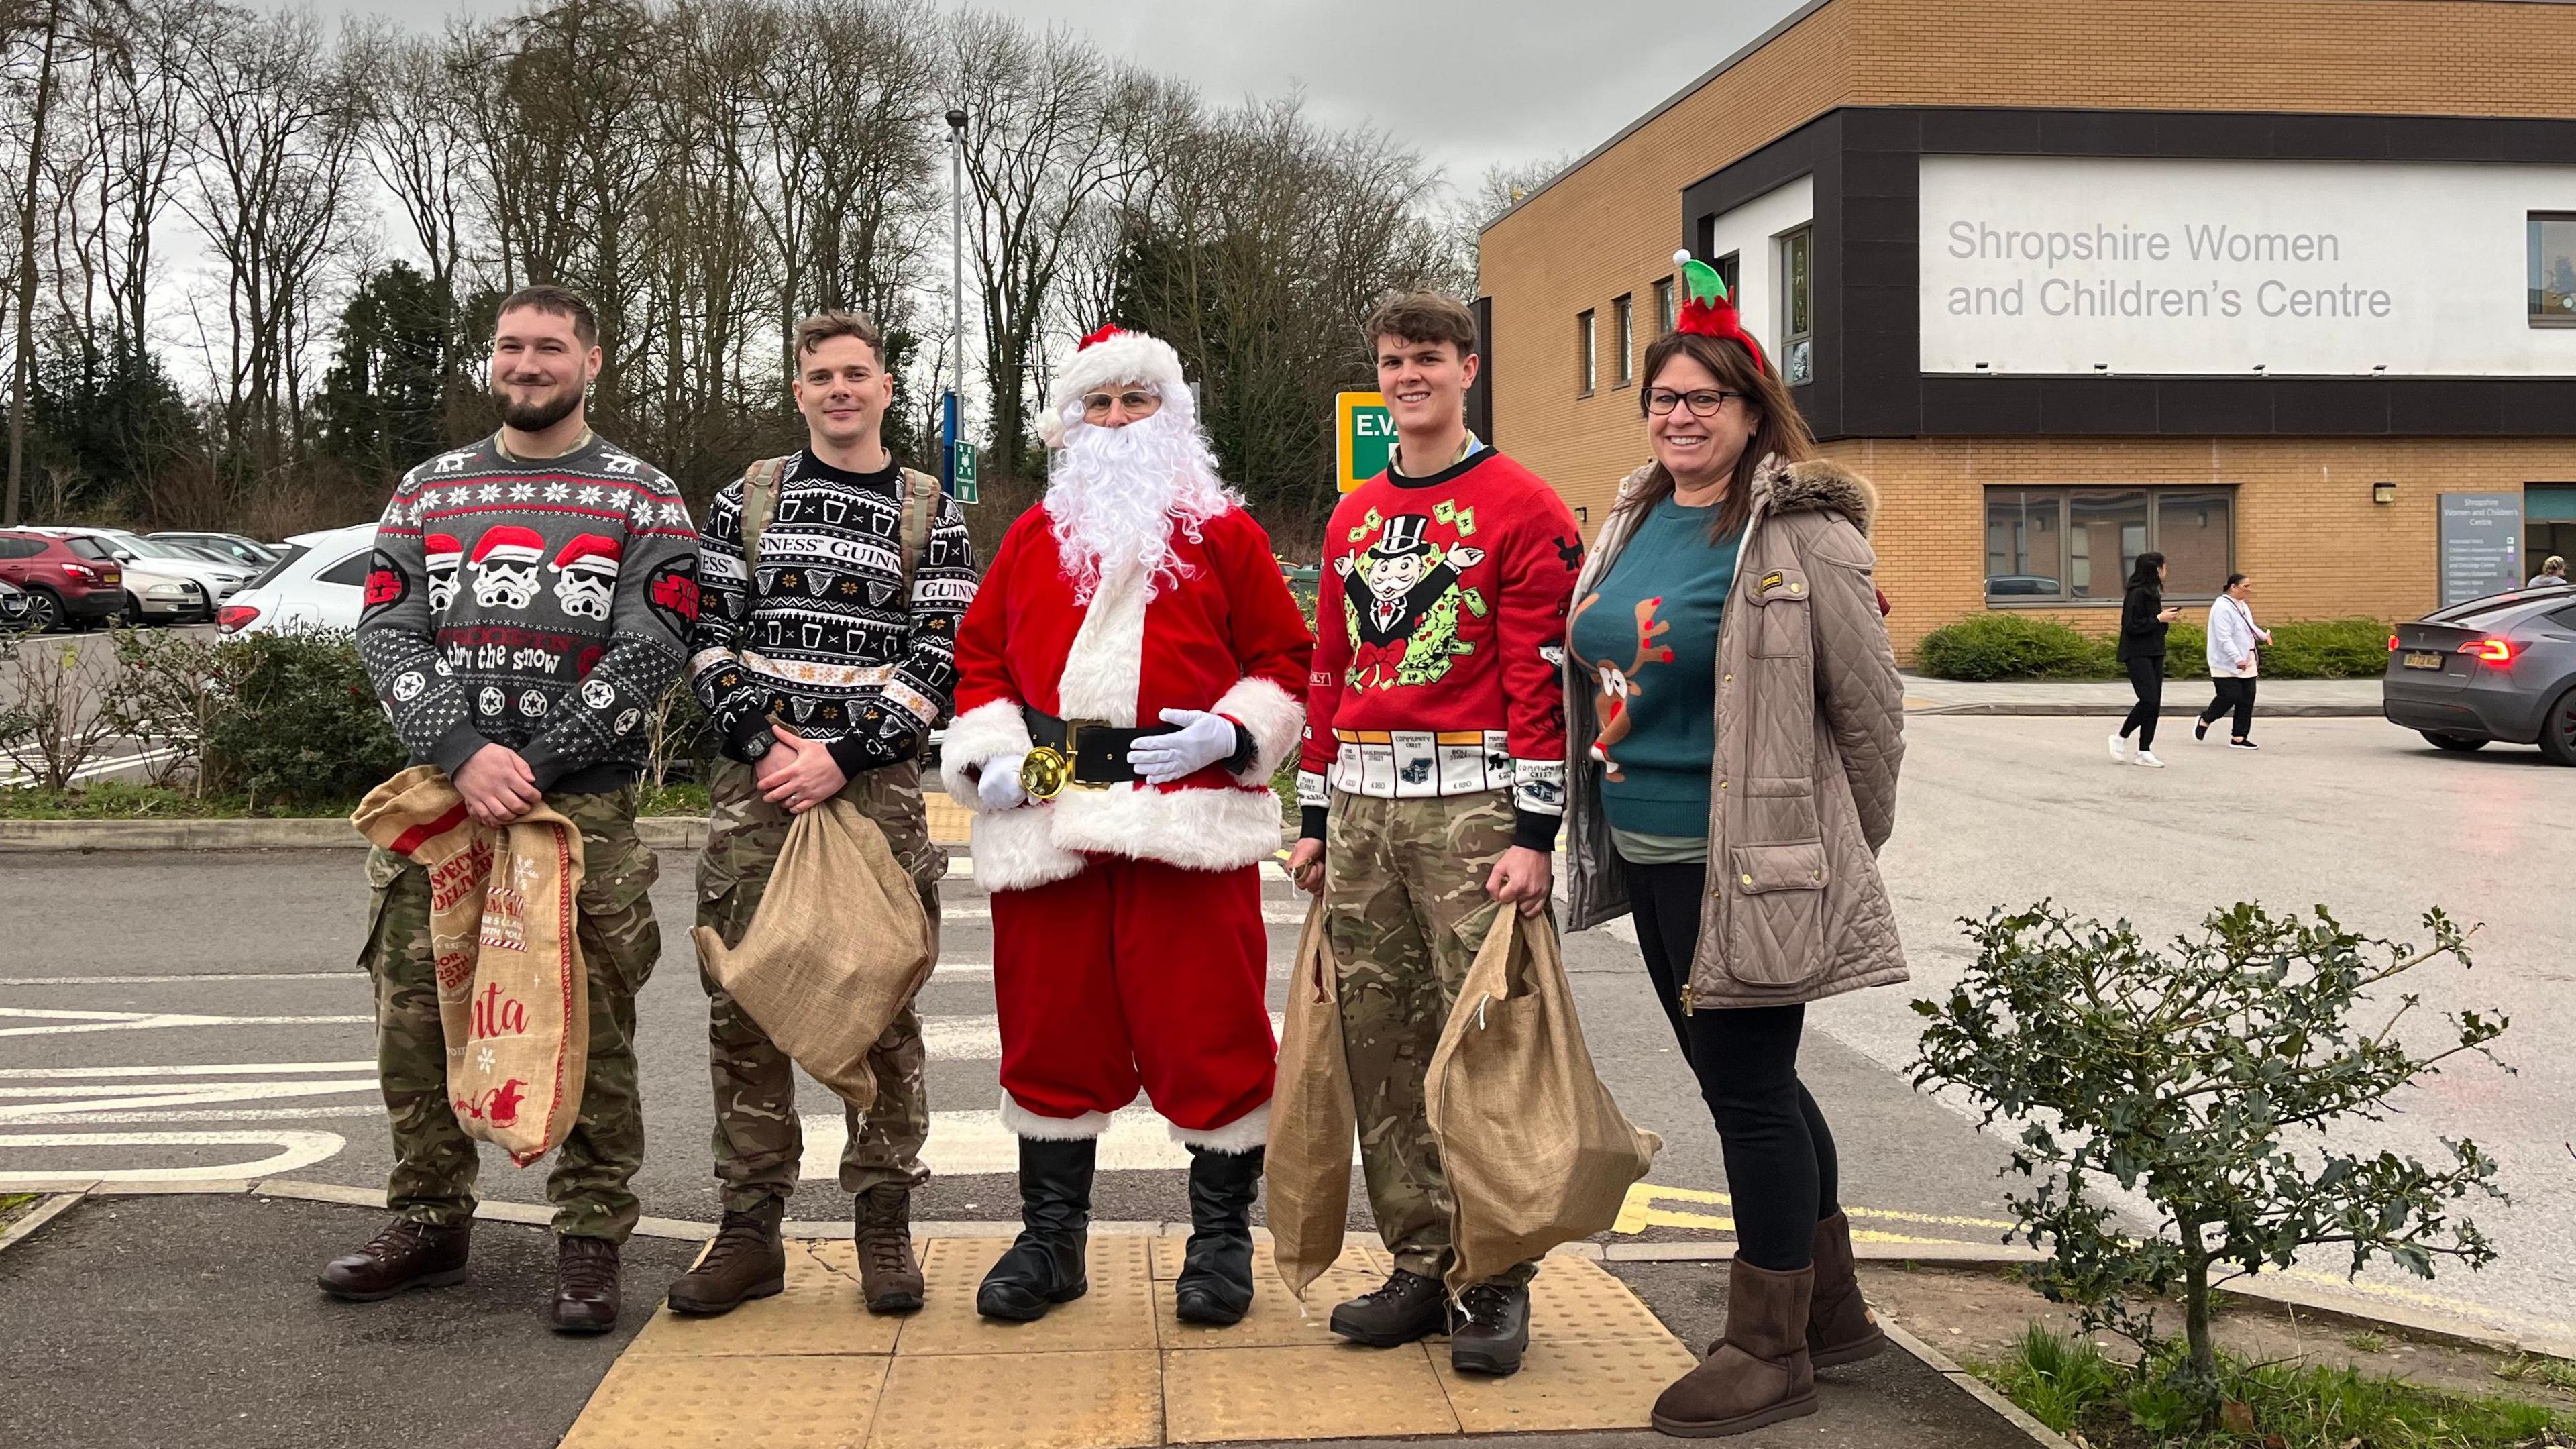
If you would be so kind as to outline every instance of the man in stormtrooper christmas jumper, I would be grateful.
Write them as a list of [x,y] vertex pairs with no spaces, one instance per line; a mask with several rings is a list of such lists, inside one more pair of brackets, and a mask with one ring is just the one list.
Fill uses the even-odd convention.
[[957,716],[942,747],[949,793],[977,810],[972,839],[977,876],[992,892],[1004,1119],[1020,1137],[1025,1230],[979,1291],[979,1309],[992,1317],[1033,1318],[1080,1291],[1095,1140],[1141,1087],[1192,1154],[1193,1236],[1176,1293],[1182,1318],[1230,1324],[1250,1306],[1249,1211],[1261,1170],[1276,1049],[1264,1003],[1267,954],[1258,864],[1279,849],[1279,805],[1267,782],[1299,742],[1311,638],[1260,528],[1219,479],[1173,349],[1145,335],[1103,328],[1061,369],[1042,429],[1056,453],[1047,496],[1006,534],[958,636]]

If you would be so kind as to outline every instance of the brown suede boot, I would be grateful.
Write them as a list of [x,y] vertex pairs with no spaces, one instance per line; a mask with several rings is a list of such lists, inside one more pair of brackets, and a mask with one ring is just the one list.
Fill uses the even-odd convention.
[[336,1298],[360,1302],[380,1301],[410,1289],[446,1286],[461,1282],[466,1277],[471,1226],[444,1227],[398,1220],[353,1254],[332,1260],[319,1274],[319,1287]]
[[783,1293],[786,1261],[780,1227],[785,1202],[773,1197],[752,1210],[725,1212],[717,1233],[692,1267],[671,1285],[666,1301],[675,1313],[705,1316],[727,1313],[744,1302]]
[[1811,1308],[1814,1269],[1774,1273],[1748,1264],[1740,1256],[1732,1261],[1726,1333],[1707,1360],[1665,1390],[1653,1408],[1652,1423],[1659,1432],[1680,1437],[1721,1437],[1816,1412],[1817,1400],[1805,1334]]
[[881,1184],[860,1195],[855,1202],[854,1242],[859,1263],[863,1297],[869,1313],[913,1312],[922,1306],[926,1283],[911,1244],[909,1217],[909,1190],[899,1184]]
[[1840,1210],[1817,1223],[1813,1243],[1813,1300],[1807,1328],[1807,1348],[1814,1368],[1822,1369],[1854,1363],[1876,1356],[1886,1348],[1887,1338],[1864,1301],[1857,1278],[1847,1217]]

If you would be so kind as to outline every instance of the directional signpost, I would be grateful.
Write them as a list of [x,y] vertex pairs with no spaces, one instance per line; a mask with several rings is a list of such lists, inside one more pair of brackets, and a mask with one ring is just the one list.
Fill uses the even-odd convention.
[[973,504],[979,501],[978,491],[977,454],[971,440],[959,439],[952,444],[953,452],[951,493],[960,504]]
[[1339,492],[1349,493],[1387,468],[1397,441],[1396,429],[1381,394],[1374,392],[1344,392],[1337,395],[1337,423],[1336,434]]

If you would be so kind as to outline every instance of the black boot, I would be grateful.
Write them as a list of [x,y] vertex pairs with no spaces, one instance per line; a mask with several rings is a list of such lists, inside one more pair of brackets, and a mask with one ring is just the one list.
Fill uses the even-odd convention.
[[1096,1160],[1096,1140],[1048,1141],[1020,1139],[1020,1185],[1023,1202],[1023,1231],[981,1281],[976,1308],[984,1317],[1030,1322],[1043,1317],[1052,1305],[1072,1301],[1087,1293],[1086,1256],[1091,1190]]
[[1249,1216],[1263,1174],[1264,1148],[1236,1153],[1219,1152],[1193,1146],[1189,1185],[1193,1227],[1175,1290],[1177,1316],[1183,1321],[1220,1326],[1236,1324],[1247,1314],[1254,1296],[1253,1253]]

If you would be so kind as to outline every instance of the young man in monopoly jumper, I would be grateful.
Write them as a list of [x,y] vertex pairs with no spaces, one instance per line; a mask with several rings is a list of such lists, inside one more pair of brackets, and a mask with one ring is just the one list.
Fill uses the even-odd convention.
[[1451,1328],[1453,1367],[1499,1375],[1517,1371],[1527,1340],[1529,1263],[1467,1288],[1454,1329],[1442,1276],[1450,1262],[1448,1189],[1425,1115],[1424,1076],[1458,988],[1498,910],[1543,911],[1550,896],[1553,850],[1563,808],[1565,721],[1557,674],[1571,593],[1582,556],[1580,531],[1565,503],[1545,482],[1475,438],[1464,424],[1463,400],[1479,369],[1472,314],[1447,297],[1419,293],[1387,302],[1367,323],[1381,390],[1400,434],[1390,468],[1342,500],[1327,527],[1299,795],[1303,828],[1290,865],[1300,886],[1323,894],[1340,975],[1342,1020],[1369,1198],[1395,1270],[1381,1288],[1336,1308],[1330,1327],[1355,1342],[1391,1347]]
[[950,796],[972,808],[975,873],[991,892],[1003,1120],[1019,1137],[1024,1229],[978,1287],[979,1313],[1025,1322],[1086,1292],[1085,1249],[1098,1137],[1142,1089],[1190,1153],[1191,1234],[1173,1292],[1181,1320],[1221,1325],[1241,1320],[1254,1295],[1249,1214],[1262,1175],[1276,1047],[1265,1005],[1267,958],[1259,866],[1279,850],[1279,807],[1269,779],[1296,748],[1304,709],[1296,694],[1312,640],[1260,526],[1221,480],[1173,348],[1141,333],[1102,328],[1058,372],[1041,430],[1053,454],[1047,492],[1005,535],[959,634],[956,719],[943,741],[942,771]]
[[[645,1150],[634,1049],[635,999],[658,959],[661,938],[648,893],[659,866],[634,820],[655,705],[679,671],[697,609],[698,538],[677,489],[664,474],[590,432],[584,394],[602,367],[595,314],[585,298],[557,287],[530,286],[503,301],[492,348],[490,385],[503,422],[494,435],[416,466],[396,487],[379,529],[356,645],[412,763],[440,766],[479,825],[503,827],[543,802],[579,827],[584,861],[577,942],[588,973],[588,1053],[577,1122],[562,1143],[546,1185],[560,1242],[553,1326],[568,1333],[601,1333],[613,1328],[620,1306],[619,1249],[640,1216],[630,1183]],[[331,1295],[366,1302],[463,1279],[479,1154],[451,1106],[431,933],[432,885],[421,865],[378,846],[367,863],[375,901],[365,957],[378,1000],[378,1059],[395,1151],[387,1195],[397,1220],[357,1252],[326,1265],[319,1283]]]

